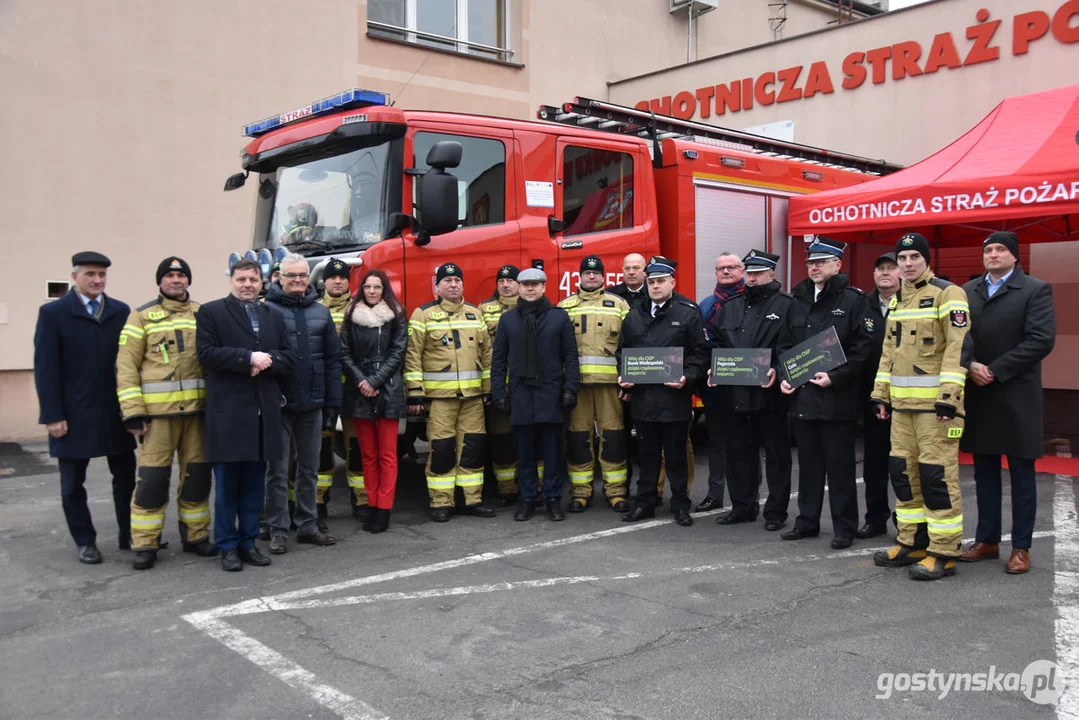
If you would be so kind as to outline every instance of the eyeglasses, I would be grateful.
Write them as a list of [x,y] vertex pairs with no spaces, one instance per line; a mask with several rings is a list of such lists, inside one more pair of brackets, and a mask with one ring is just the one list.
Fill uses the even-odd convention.
[[827,264],[836,259],[834,258],[825,258],[823,259],[819,259],[807,260],[806,264],[808,268],[809,267],[819,267]]
[[366,284],[361,286],[363,290],[377,290],[381,291],[383,289],[382,285],[376,285]]
[[733,273],[737,271],[741,271],[743,267],[736,265],[727,265],[723,266],[719,266],[715,267],[715,272],[728,272]]
[[292,279],[296,278],[301,279],[309,279],[309,273],[296,273],[282,272],[280,276],[288,279]]

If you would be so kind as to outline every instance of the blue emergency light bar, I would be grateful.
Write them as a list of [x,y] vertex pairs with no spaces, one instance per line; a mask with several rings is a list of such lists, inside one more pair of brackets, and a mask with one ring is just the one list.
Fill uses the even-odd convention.
[[244,126],[243,135],[254,138],[291,123],[343,110],[375,106],[384,106],[389,104],[389,94],[355,88],[314,102],[309,105]]

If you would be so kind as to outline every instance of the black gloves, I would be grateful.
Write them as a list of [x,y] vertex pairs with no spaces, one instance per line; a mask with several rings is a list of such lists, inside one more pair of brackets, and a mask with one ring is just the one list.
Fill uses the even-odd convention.
[[874,416],[875,414],[876,416],[878,408],[883,407],[888,413],[892,413],[892,408],[890,404],[875,399],[870,401]]
[[328,407],[323,407],[323,430],[335,430],[339,415],[339,407]]
[[147,430],[151,418],[135,416],[124,421],[124,426],[126,430],[132,431]]
[[563,391],[561,399],[563,411],[569,412],[577,406],[577,393],[572,391]]
[[424,396],[408,396],[406,400],[407,405],[414,406],[423,406],[425,403]]
[[938,418],[947,419],[952,419],[956,418],[957,408],[954,406],[946,403],[938,402],[935,405],[935,411]]

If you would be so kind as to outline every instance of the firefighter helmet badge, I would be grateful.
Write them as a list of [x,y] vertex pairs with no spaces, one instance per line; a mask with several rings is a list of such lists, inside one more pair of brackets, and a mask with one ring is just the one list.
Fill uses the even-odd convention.
[[590,268],[596,268],[597,266],[597,262],[595,258],[589,258],[587,261],[587,266]]

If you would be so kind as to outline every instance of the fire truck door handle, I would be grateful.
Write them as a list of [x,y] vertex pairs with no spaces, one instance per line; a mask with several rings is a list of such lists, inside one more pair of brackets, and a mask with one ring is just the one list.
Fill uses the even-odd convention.
[[553,236],[564,231],[564,224],[563,220],[550,215],[548,218],[548,224],[549,234]]

